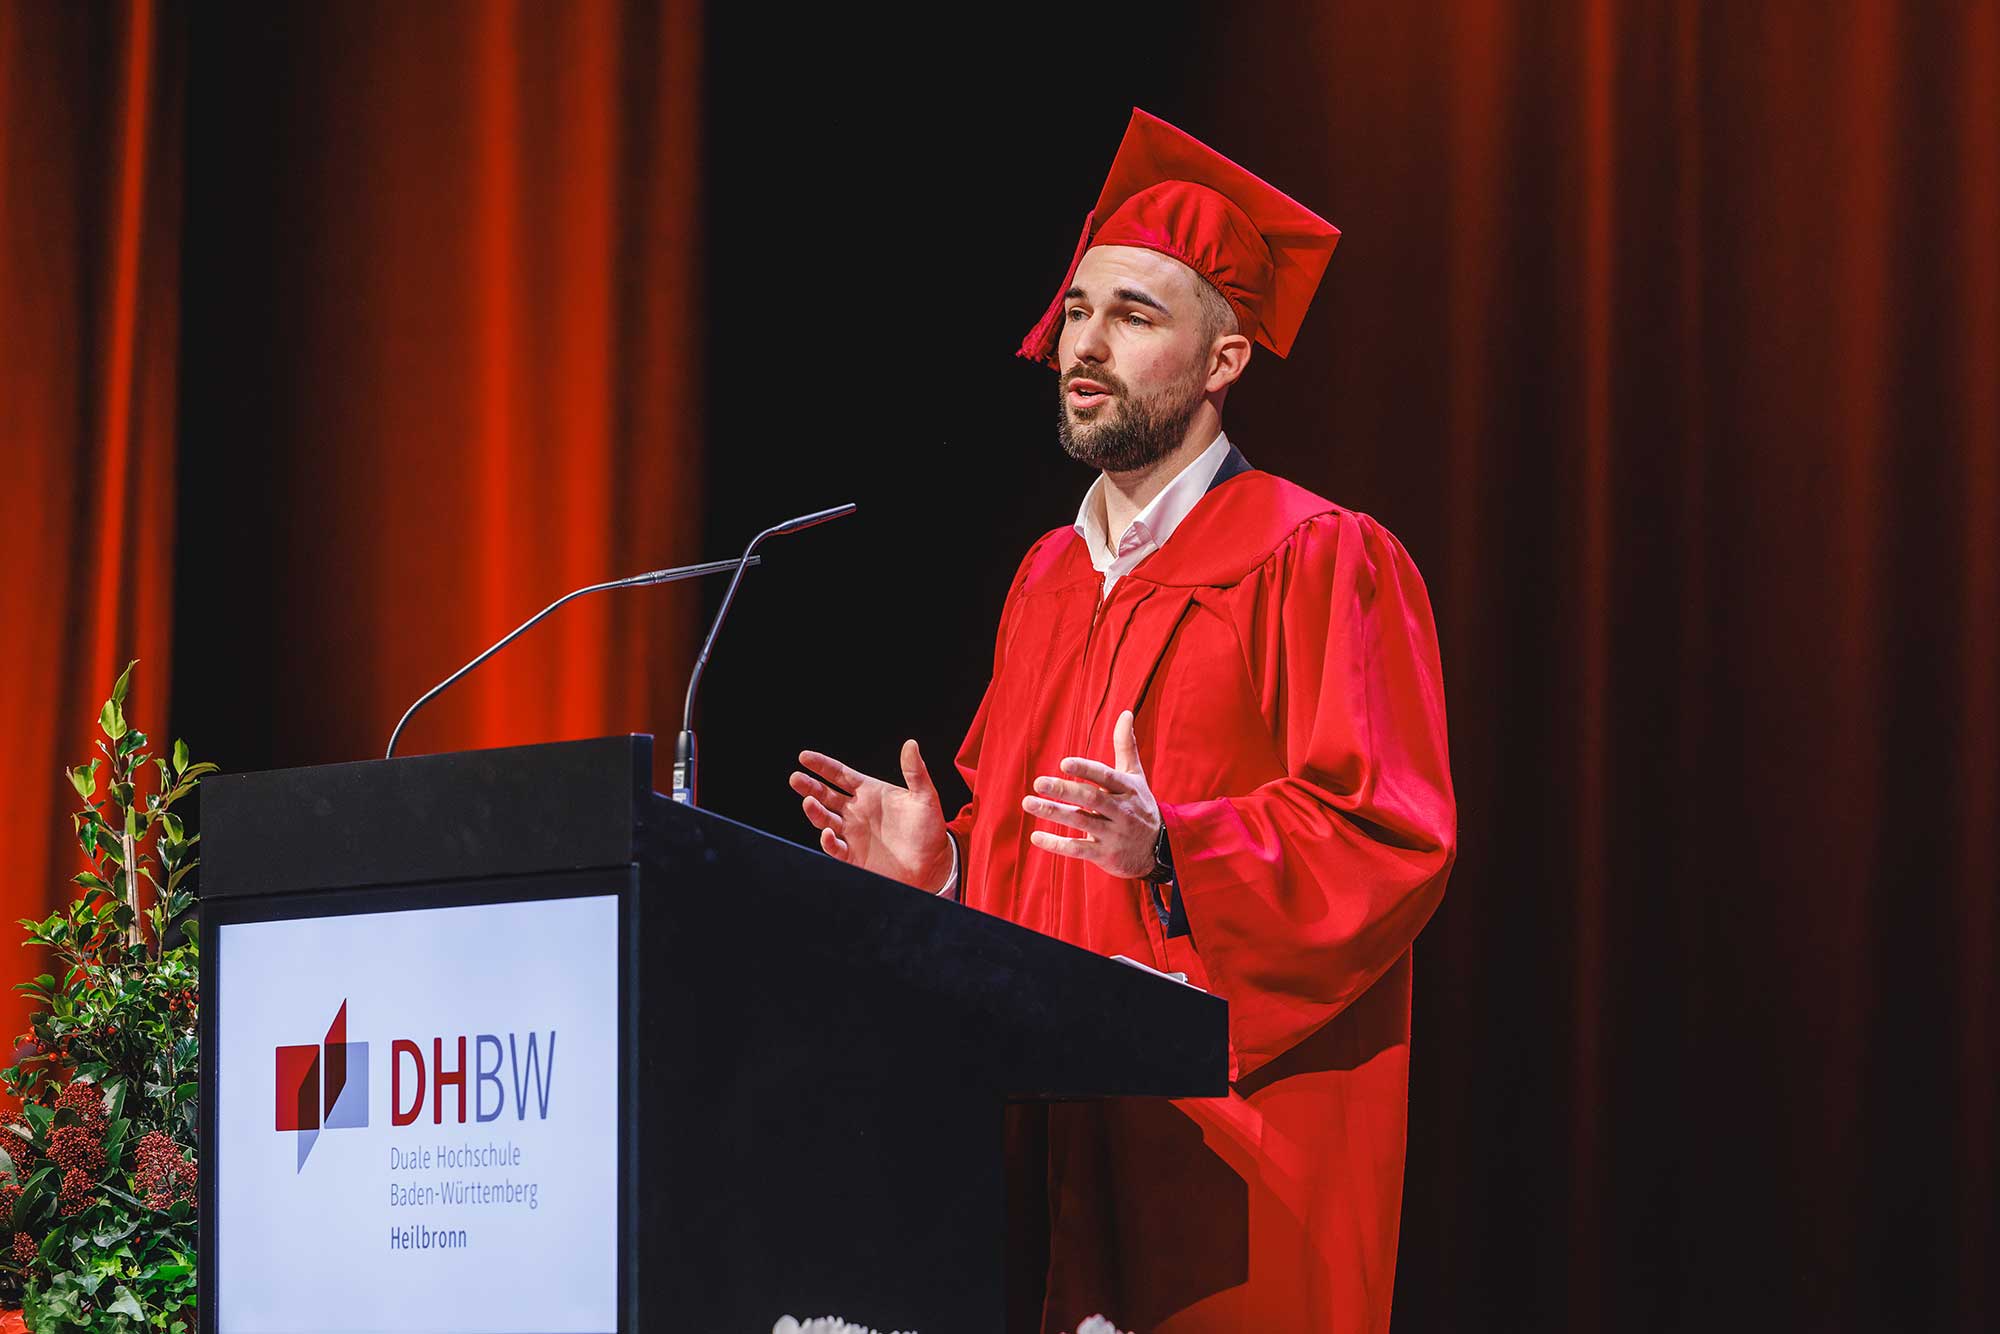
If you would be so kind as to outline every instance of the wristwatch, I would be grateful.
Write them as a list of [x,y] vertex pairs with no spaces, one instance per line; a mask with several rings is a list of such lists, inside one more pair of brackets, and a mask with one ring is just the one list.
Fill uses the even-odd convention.
[[1174,880],[1175,874],[1166,826],[1163,820],[1153,848],[1154,865],[1144,878],[1149,883],[1157,885],[1170,883]]

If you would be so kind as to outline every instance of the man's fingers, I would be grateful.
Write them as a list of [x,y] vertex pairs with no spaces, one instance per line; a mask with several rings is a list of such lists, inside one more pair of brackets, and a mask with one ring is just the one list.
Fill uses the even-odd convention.
[[1124,773],[1100,762],[1083,757],[1069,757],[1062,761],[1060,767],[1065,774],[1095,783],[1107,791],[1119,795],[1131,795],[1135,790],[1127,779]]
[[1101,815],[1108,815],[1112,812],[1108,792],[1097,785],[1064,780],[1051,777],[1042,777],[1035,782],[1035,791],[1038,795],[1067,803]]
[[1105,825],[1105,817],[1075,806],[1031,796],[1023,799],[1023,809],[1031,815],[1087,833]]
[[861,786],[870,781],[869,777],[838,760],[822,753],[808,750],[800,753],[799,762],[804,768],[820,778],[824,782],[844,790],[850,794],[857,792]]
[[1031,843],[1034,847],[1060,855],[1079,859],[1096,861],[1101,845],[1092,840],[1066,837],[1042,831],[1033,831],[1030,836]]
[[900,754],[900,764],[906,786],[912,793],[927,794],[933,791],[933,785],[916,740],[910,739],[904,742]]
[[815,798],[807,797],[802,804],[805,816],[815,829],[830,830],[835,834],[844,837],[844,820],[840,815],[825,806]]
[[848,794],[829,786],[811,775],[801,772],[794,772],[790,777],[789,786],[802,797],[812,798],[830,810],[841,812],[852,798]]
[[1128,773],[1142,772],[1137,746],[1134,716],[1131,710],[1125,710],[1119,717],[1114,728],[1114,761],[1118,769]]
[[819,840],[822,850],[830,856],[845,862],[850,860],[849,849],[846,843],[830,829],[823,829]]

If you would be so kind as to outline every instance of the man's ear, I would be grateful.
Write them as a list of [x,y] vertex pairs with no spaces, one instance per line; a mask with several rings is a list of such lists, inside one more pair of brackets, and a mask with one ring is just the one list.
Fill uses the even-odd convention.
[[1226,391],[1243,373],[1251,359],[1253,345],[1249,338],[1239,333],[1219,337],[1210,353],[1209,371],[1205,385],[1206,392]]

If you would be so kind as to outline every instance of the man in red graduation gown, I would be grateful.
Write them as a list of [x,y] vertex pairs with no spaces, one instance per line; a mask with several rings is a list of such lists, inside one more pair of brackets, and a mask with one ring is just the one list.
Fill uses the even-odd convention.
[[1102,953],[1124,954],[1186,977],[1229,1001],[1232,1091],[1225,1098],[1064,1104],[1014,1126],[1012,1223],[1034,1292],[1016,1328],[1062,1331],[1100,1310],[1124,1329],[1191,1334],[1386,1330],[1389,1322],[1406,1140],[1412,941],[1438,904],[1455,852],[1455,820],[1437,642],[1425,588],[1410,557],[1382,525],[1250,466],[1222,431],[1222,406],[1258,344],[1286,354],[1339,233],[1300,204],[1173,127],[1136,111],[1056,300],[1021,350],[1059,371],[1059,434],[1068,453],[1101,469],[1076,520],[1038,539],[1019,566],[1000,618],[990,684],[957,760],[973,800],[947,822],[915,741],[904,743],[900,786],[809,750],[791,781],[826,853]]

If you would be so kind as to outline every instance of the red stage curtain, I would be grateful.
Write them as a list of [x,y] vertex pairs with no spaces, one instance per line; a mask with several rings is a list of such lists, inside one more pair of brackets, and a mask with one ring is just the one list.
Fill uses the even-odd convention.
[[[76,799],[60,770],[91,756],[96,709],[127,660],[141,658],[127,713],[161,737],[169,691],[181,213],[183,24],[171,7],[137,0],[117,5],[0,4],[0,631],[8,639],[0,679],[0,955],[6,982],[37,970],[8,944],[16,918],[43,915],[75,892],[66,879],[83,867],[66,818]],[[26,1007],[12,990],[0,986],[0,1053],[25,1025]]]
[[[557,595],[590,582],[703,557],[699,502],[700,28],[696,5],[354,2],[260,15],[195,20],[199,95],[191,216],[247,239],[242,267],[209,236],[189,236],[197,272],[231,290],[190,294],[190,312],[237,350],[200,380],[207,515],[263,503],[283,519],[247,518],[242,529],[276,542],[239,551],[203,534],[225,557],[186,572],[209,605],[198,623],[226,644],[234,600],[268,594],[276,605],[256,609],[276,631],[244,695],[229,745],[271,763],[311,763],[378,756],[402,710],[423,691]],[[684,584],[573,603],[418,715],[400,744],[406,754],[674,727],[700,592]],[[260,334],[282,344],[268,356],[229,343],[212,310],[242,301],[245,283],[266,293]],[[269,117],[268,140],[246,150],[243,117]],[[226,676],[235,668],[207,643],[191,646]],[[235,381],[248,373],[242,396],[257,407],[231,412]],[[259,179],[224,174],[247,162]]]
[[1398,1329],[1976,1328],[1990,1324],[1996,1291],[1996,885],[2000,885],[2000,81],[2000,6],[1861,3],[1721,5],[1522,0],[1410,6],[1290,1],[1202,35],[1220,71],[1205,128],[1345,229],[1323,300],[1292,359],[1231,399],[1232,433],[1256,457],[1392,522],[1425,567],[1440,616],[1462,824],[1460,860],[1439,916],[1418,944],[1411,1157],[1397,1302]]

